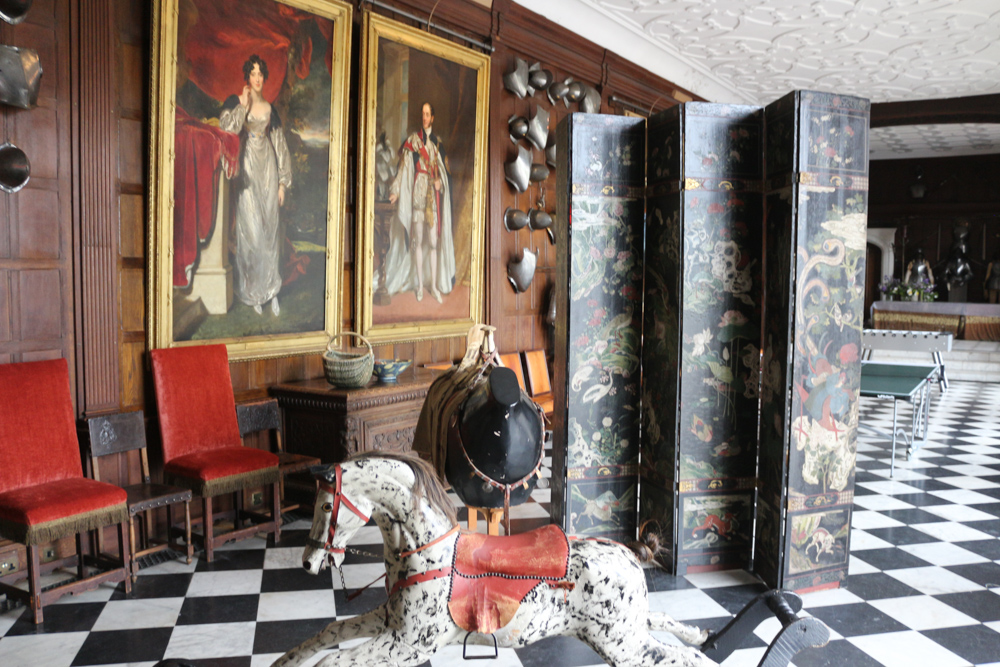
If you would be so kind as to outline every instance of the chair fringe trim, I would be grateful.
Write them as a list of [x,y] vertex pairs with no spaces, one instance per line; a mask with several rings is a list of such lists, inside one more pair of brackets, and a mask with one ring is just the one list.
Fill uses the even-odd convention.
[[273,484],[278,482],[280,477],[280,469],[276,466],[210,480],[203,480],[176,475],[167,475],[169,482],[191,490],[195,494],[201,497],[212,497],[238,491],[245,488],[259,487]]
[[26,545],[35,545],[49,543],[65,536],[129,521],[127,505],[122,504],[94,510],[39,524],[30,525],[4,519],[0,519],[0,535]]

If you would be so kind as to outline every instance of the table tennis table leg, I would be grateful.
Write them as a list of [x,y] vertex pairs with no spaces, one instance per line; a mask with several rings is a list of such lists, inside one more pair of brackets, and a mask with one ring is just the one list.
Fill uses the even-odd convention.
[[941,353],[939,350],[932,353],[935,364],[939,367],[939,387],[946,391],[949,387],[949,385]]
[[893,412],[892,437],[890,467],[890,478],[894,477],[894,467],[896,451],[897,427],[897,400],[893,397]]

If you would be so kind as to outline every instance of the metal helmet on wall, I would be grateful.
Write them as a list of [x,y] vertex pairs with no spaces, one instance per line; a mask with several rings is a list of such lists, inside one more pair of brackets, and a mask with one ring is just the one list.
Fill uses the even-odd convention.
[[18,24],[24,20],[32,4],[32,0],[0,0],[0,19],[14,25]]
[[0,190],[9,194],[15,193],[26,185],[30,177],[30,163],[24,151],[8,142],[0,145]]

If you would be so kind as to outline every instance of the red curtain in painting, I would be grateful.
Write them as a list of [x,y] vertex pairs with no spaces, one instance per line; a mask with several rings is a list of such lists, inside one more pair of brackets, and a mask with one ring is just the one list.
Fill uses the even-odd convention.
[[175,136],[175,169],[174,186],[175,192],[173,284],[177,287],[189,286],[194,263],[198,256],[198,244],[208,238],[212,228],[218,169],[223,168],[228,179],[238,172],[239,148],[239,136],[198,121],[178,107],[176,111]]
[[[271,0],[250,2],[244,0],[212,0],[194,4],[197,18],[193,20],[185,43],[181,49],[188,62],[190,79],[213,98],[223,102],[228,96],[241,93],[244,85],[242,66],[250,55],[258,54],[268,65],[269,77],[264,86],[263,95],[268,102],[274,102],[285,78],[288,54],[302,22],[315,21],[328,44],[332,36],[333,22]],[[300,46],[295,72],[300,79],[309,75],[313,45],[308,36]],[[326,56],[327,69],[332,72],[332,48],[328,48]]]
[[[310,37],[300,37],[303,22],[315,21],[327,44],[326,55],[327,72],[332,72],[332,41],[333,22],[270,0],[210,0],[182,3],[182,28],[179,32],[178,52],[189,80],[220,103],[241,92],[244,85],[242,66],[250,55],[257,54],[268,64],[269,75],[262,94],[271,104],[275,101],[285,79],[289,52],[294,46],[298,48],[294,71],[301,80],[309,76],[313,47]],[[175,195],[173,285],[187,288],[198,253],[198,246],[211,232],[218,168],[223,168],[229,178],[238,170],[239,137],[197,120],[178,107],[175,128]],[[296,266],[301,273],[305,266]]]

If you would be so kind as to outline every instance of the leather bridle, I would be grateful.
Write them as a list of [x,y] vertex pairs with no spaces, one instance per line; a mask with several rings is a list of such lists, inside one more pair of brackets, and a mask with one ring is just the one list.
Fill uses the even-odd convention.
[[309,546],[326,550],[328,559],[332,563],[334,553],[345,554],[345,548],[336,548],[332,547],[336,532],[338,512],[342,504],[367,524],[370,518],[362,512],[348,499],[344,495],[342,491],[342,468],[339,464],[335,466],[335,481],[333,485],[324,479],[319,482],[319,489],[333,495],[330,511],[330,517],[327,538],[325,544],[311,538],[306,539]]

